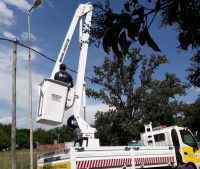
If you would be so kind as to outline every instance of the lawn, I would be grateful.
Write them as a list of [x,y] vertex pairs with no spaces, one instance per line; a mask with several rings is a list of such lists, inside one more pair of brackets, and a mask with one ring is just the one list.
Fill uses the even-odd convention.
[[[30,167],[30,151],[28,150],[17,150],[17,169],[29,169]],[[7,151],[5,152],[0,152],[0,169],[10,169],[12,168],[11,159],[11,151]],[[55,150],[56,149],[38,149],[40,150],[34,149],[33,152],[33,163],[34,167],[32,168],[37,169],[37,160],[36,162],[37,155],[48,152]]]

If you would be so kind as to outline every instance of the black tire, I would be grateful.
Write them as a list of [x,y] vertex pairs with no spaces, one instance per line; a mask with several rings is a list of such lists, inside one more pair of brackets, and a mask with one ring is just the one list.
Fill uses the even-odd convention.
[[185,169],[196,169],[191,165],[187,165],[186,164]]

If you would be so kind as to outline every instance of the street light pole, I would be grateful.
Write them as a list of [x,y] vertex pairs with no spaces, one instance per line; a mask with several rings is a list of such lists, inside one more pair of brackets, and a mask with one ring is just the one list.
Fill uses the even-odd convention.
[[31,55],[30,44],[31,40],[30,25],[30,13],[32,9],[37,7],[43,2],[40,0],[35,0],[32,6],[28,12],[28,48],[29,46],[28,51],[28,63],[29,79],[29,104],[30,120],[30,169],[33,169],[33,132],[32,115],[32,84],[31,67]]

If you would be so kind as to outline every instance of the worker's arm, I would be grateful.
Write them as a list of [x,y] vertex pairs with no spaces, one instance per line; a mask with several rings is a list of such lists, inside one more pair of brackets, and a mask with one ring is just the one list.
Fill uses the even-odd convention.
[[54,80],[57,80],[56,77],[57,72],[54,76]]
[[69,73],[69,79],[70,77],[69,81],[72,89],[74,86],[73,79],[71,75]]
[[71,87],[72,89],[74,86],[73,81],[70,81]]

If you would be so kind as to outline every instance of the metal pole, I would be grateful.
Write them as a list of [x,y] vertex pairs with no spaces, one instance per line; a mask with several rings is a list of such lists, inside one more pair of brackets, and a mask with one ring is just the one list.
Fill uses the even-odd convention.
[[12,127],[11,140],[12,138],[11,143],[11,151],[12,165],[12,169],[16,169],[16,72],[17,56],[17,38],[14,38],[14,42],[15,41],[13,45],[13,64],[12,81]]
[[32,9],[38,7],[42,2],[42,0],[34,0],[34,4],[33,5],[30,9],[29,11],[28,9],[28,48],[29,46],[28,51],[28,63],[29,79],[29,103],[30,119],[30,169],[33,169],[33,131],[32,114],[32,83],[31,66],[31,55],[30,44],[31,40],[30,27],[30,13]]
[[31,41],[30,38],[31,40],[30,35],[30,13],[32,9],[32,7],[28,12],[28,48],[29,46],[28,51],[28,63],[29,79],[29,103],[30,119],[30,169],[33,169],[33,131],[32,116],[32,84],[31,69],[31,57],[30,42]]

